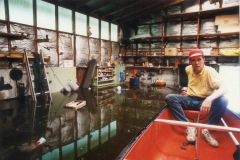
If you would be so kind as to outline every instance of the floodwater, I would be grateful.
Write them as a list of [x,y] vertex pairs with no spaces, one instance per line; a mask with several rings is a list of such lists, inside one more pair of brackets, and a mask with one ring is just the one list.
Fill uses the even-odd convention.
[[[35,106],[31,104],[30,99],[20,100],[0,101],[0,160],[16,159],[21,160],[29,159],[50,160],[59,160],[114,160],[118,156],[127,144],[141,131],[143,127],[147,125],[155,115],[161,111],[165,105],[164,99],[167,94],[179,92],[169,88],[156,88],[145,86],[141,86],[131,89],[123,86],[121,91],[117,91],[116,87],[105,88],[99,89],[95,88],[91,90],[81,90],[78,92],[66,95],[59,93],[52,93],[52,100],[51,105],[42,101]],[[87,105],[77,110],[64,108],[65,104],[77,99],[86,101]],[[34,148],[34,144],[42,137],[47,141],[41,146]]]

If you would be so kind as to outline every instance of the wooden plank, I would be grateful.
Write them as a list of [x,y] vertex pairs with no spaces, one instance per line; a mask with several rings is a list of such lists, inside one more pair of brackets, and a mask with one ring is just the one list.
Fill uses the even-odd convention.
[[76,110],[85,106],[86,105],[86,101],[80,100],[77,100],[73,101],[69,103],[68,102],[65,106],[65,108],[75,109]]

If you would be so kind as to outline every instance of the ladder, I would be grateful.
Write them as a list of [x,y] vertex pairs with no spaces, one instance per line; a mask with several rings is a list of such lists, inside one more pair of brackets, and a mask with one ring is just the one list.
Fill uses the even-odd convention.
[[[29,62],[29,58],[28,53],[25,49],[24,54],[26,67],[27,77],[29,83],[30,91],[33,101],[35,104],[37,101],[37,96],[41,95],[41,93],[36,93],[34,88],[35,84],[34,86],[34,81],[32,73],[33,69],[30,67],[32,67]],[[43,68],[42,66],[41,72],[43,73],[44,79],[45,79],[47,83],[46,82],[46,86],[44,90],[44,96],[47,95],[50,103],[52,99],[50,90],[49,83],[48,79],[46,75],[46,68],[45,68],[43,55],[40,51],[40,64],[42,64]]]

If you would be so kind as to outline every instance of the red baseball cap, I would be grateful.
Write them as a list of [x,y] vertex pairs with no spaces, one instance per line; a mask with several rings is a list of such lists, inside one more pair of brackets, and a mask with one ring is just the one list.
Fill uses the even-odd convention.
[[194,49],[190,51],[189,54],[189,58],[191,57],[198,56],[202,56],[200,55],[204,56],[204,54],[202,50],[198,49]]

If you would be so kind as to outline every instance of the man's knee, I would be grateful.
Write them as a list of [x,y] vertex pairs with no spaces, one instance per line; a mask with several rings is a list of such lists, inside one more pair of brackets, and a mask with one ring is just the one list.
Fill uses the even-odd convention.
[[218,99],[214,100],[214,101],[212,105],[217,107],[226,108],[228,104],[228,99],[224,96],[220,97]]
[[213,107],[217,109],[221,109],[225,110],[227,107],[228,103],[228,99],[224,96],[220,97],[213,101],[212,106]]
[[174,94],[169,94],[165,97],[165,101],[168,102],[166,103],[171,102],[176,99],[176,95]]

